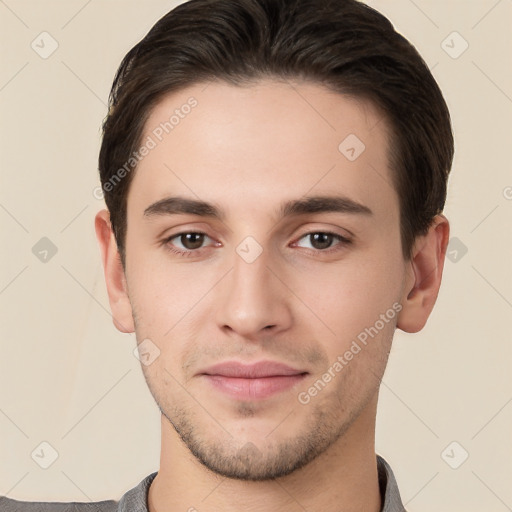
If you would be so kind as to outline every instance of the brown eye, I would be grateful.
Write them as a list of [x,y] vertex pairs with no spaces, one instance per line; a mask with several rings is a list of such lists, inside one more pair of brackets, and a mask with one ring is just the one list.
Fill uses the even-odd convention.
[[179,239],[182,245],[185,249],[192,250],[200,248],[204,242],[205,234],[192,232],[193,233],[186,233],[179,235]]
[[[341,249],[345,246],[351,244],[351,240],[335,233],[325,232],[312,232],[304,234],[297,243],[298,247],[303,247],[315,250],[321,252],[328,252],[331,250]],[[300,244],[303,239],[309,242],[309,246]],[[333,242],[337,241],[337,243]]]
[[334,236],[328,233],[323,233],[314,233],[307,235],[310,237],[311,245],[316,249],[321,250],[329,248],[331,246]]
[[164,241],[166,248],[171,252],[180,256],[194,256],[202,252],[201,249],[207,249],[202,245],[205,243],[205,239],[210,239],[210,237],[204,233],[200,232],[184,232],[175,234]]

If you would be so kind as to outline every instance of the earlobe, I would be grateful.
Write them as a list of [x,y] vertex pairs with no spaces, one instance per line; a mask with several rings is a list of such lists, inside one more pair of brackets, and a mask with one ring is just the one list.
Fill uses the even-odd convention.
[[105,279],[112,315],[113,322],[117,329],[124,333],[130,333],[135,332],[131,305],[127,290],[125,274],[121,261],[114,234],[111,227],[109,211],[103,208],[95,217],[95,229],[98,242],[100,249]]
[[406,332],[412,333],[420,331],[424,326],[435,304],[440,287],[446,251],[449,238],[449,222],[444,215],[440,214],[435,217],[427,234],[416,239],[412,259],[408,262],[407,273],[404,284],[401,304],[403,308],[398,318],[397,327]]

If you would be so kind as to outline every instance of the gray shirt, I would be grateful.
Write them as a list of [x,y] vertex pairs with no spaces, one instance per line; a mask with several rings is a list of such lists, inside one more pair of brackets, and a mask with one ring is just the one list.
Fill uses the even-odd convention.
[[[0,496],[0,512],[148,512],[147,498],[150,485],[158,472],[154,472],[146,477],[135,487],[124,494],[119,501],[110,500],[86,503],[82,502],[72,502],[68,503],[56,502],[34,502],[20,501]],[[387,462],[381,457],[377,455],[377,460],[380,490],[383,501],[381,512],[406,512],[403,506],[397,484],[393,473]]]

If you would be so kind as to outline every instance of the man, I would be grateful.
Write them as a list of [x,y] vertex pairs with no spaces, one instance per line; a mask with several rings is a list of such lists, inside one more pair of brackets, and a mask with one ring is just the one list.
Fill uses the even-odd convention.
[[[423,329],[438,296],[450,226],[442,213],[454,150],[448,110],[437,84],[415,49],[377,11],[353,0],[192,0],[173,9],[126,55],[114,79],[98,164],[107,207],[96,215],[96,226],[114,324],[121,332],[136,333],[144,376],[161,412],[161,467],[117,501],[94,503],[97,510],[158,512],[256,510],[293,512],[299,510],[392,512],[405,510],[390,465],[374,452],[375,424],[379,388],[396,328],[412,333]],[[41,505],[3,499],[2,510],[42,510]],[[66,510],[66,504],[45,504],[47,510]]]

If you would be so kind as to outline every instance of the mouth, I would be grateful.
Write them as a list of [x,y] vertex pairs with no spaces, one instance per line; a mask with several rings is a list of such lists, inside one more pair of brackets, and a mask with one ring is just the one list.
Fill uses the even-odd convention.
[[308,374],[306,370],[297,369],[281,363],[270,361],[263,361],[248,365],[233,360],[215,365],[197,374],[205,379],[214,389],[238,400],[262,400],[287,390],[291,388],[303,380]]

